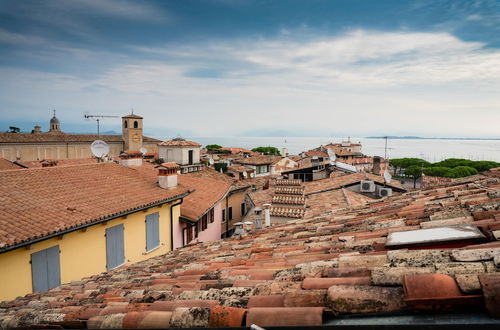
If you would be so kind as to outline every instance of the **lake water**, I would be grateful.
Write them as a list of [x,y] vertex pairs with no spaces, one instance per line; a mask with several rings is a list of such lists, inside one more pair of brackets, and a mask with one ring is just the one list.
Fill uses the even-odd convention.
[[[388,139],[387,158],[394,158],[411,157],[422,158],[431,162],[436,162],[448,158],[463,158],[475,160],[490,160],[500,162],[500,140],[444,140],[422,139]],[[281,138],[277,137],[195,137],[186,139],[195,141],[203,145],[212,144],[218,144],[227,147],[241,147],[249,149],[261,146],[273,146],[279,148],[286,148],[290,154],[296,154],[332,142],[341,142],[342,138],[300,137]],[[362,146],[362,152],[367,155],[376,155],[384,157],[385,147],[385,139],[351,138],[351,142],[361,142]]]

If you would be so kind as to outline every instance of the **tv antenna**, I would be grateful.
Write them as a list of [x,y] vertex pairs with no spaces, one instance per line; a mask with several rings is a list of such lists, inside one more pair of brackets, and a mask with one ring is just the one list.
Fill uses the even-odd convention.
[[100,131],[100,120],[104,118],[119,118],[119,116],[101,115],[92,115],[87,112],[85,113],[84,114],[84,118],[87,120],[91,119],[96,120],[97,126],[97,138],[99,141]]

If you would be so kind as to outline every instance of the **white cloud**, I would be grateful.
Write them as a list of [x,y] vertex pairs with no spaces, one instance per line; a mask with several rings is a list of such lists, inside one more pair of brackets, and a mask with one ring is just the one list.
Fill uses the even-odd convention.
[[[55,102],[78,120],[84,111],[100,112],[121,115],[133,107],[144,116],[149,127],[182,127],[206,136],[225,136],[259,128],[318,131],[350,135],[390,134],[456,136],[498,136],[500,96],[498,92],[500,85],[500,51],[483,49],[480,43],[465,42],[445,33],[395,33],[356,31],[338,38],[318,38],[312,41],[250,40],[187,47],[143,49],[150,54],[157,54],[159,59],[155,61],[139,61],[114,67],[91,79],[82,79],[76,76],[3,70],[0,74],[7,78],[0,85],[0,99],[13,103],[29,94],[30,100],[23,100],[35,112],[50,109]],[[198,78],[187,74],[199,68],[222,70],[221,78]]]

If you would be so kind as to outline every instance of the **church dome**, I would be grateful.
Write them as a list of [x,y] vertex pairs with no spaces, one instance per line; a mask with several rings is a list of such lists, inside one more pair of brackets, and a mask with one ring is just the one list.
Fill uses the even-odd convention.
[[59,121],[55,116],[55,115],[51,118],[50,122],[51,124],[54,123],[59,123]]

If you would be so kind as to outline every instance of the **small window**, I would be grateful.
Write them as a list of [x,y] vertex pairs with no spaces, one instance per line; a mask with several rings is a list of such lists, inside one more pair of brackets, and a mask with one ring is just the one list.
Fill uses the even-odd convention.
[[195,238],[199,237],[198,236],[199,230],[199,222],[195,222],[197,223],[194,225],[195,234]]
[[226,213],[224,208],[222,211],[222,221],[223,223],[226,222]]
[[231,221],[232,219],[232,207],[229,207],[228,210],[228,220]]
[[189,243],[192,241],[193,237],[193,228],[194,227],[190,226],[186,228],[186,242]]
[[202,231],[207,229],[208,224],[207,222],[208,214],[206,213],[202,216],[201,221],[201,229]]
[[124,124],[124,128],[127,128],[128,127],[128,123],[125,119]]
[[246,213],[246,205],[245,203],[241,203],[241,216],[244,216]]
[[212,223],[214,222],[214,209],[212,208],[209,213],[209,222]]
[[159,214],[160,213],[156,212],[155,213],[147,215],[146,218],[146,251],[149,251],[155,248],[159,247]]
[[138,128],[138,121],[134,121],[134,125],[133,123],[134,128]]

